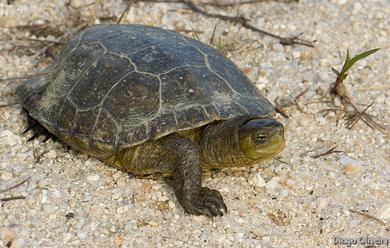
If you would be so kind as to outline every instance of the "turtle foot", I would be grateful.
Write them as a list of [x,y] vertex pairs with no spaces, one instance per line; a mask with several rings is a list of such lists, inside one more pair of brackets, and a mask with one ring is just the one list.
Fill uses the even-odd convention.
[[199,215],[204,215],[210,218],[217,216],[221,216],[227,212],[227,208],[220,193],[216,190],[213,190],[203,186],[199,193],[198,197],[192,200],[192,204],[188,204],[187,206],[183,206],[186,212],[190,214]]

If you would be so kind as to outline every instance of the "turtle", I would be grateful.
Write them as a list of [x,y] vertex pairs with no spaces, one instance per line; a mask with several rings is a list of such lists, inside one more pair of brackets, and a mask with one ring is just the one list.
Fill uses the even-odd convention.
[[237,66],[218,51],[196,39],[190,38],[172,30],[136,24],[100,24],[84,29],[67,43],[52,63],[35,76],[22,82],[17,89],[22,108],[28,116],[29,122],[40,126],[72,148],[94,157],[128,173],[142,177],[164,178],[173,189],[178,201],[186,213],[210,217],[221,216],[228,211],[221,194],[216,190],[201,185],[204,172],[213,169],[248,166],[273,157],[283,149],[285,142],[283,125],[274,118],[276,109]]

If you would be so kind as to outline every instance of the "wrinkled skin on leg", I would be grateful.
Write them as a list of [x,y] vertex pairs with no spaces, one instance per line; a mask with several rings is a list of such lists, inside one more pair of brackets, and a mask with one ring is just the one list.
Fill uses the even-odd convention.
[[209,217],[216,216],[221,216],[223,215],[222,211],[227,211],[226,205],[224,203],[222,197],[218,191],[210,189],[206,187],[202,187],[202,176],[201,161],[199,149],[191,140],[177,134],[172,134],[160,140],[161,144],[173,153],[177,155],[178,159],[176,166],[173,172],[173,176],[170,184],[173,187],[178,200],[187,213],[198,215],[205,215]]

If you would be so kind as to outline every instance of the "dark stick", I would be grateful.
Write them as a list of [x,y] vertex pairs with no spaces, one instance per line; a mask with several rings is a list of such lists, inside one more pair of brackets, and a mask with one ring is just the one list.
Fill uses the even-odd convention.
[[25,199],[25,196],[13,196],[15,197],[0,198],[0,201],[3,202],[10,201],[14,200]]
[[385,226],[386,224],[385,222],[381,220],[376,217],[366,213],[358,211],[353,209],[349,209],[350,212],[358,214],[367,218],[372,219]]
[[127,13],[130,9],[131,5],[133,4],[133,0],[129,0],[128,4],[126,8],[122,13],[118,20],[117,19],[117,24],[119,24],[123,18],[126,13],[127,15]]
[[276,103],[275,107],[275,111],[281,114],[283,117],[287,118],[291,117],[285,113],[284,108],[288,107],[292,105],[295,105],[300,112],[304,113],[304,112],[301,108],[298,103],[299,98],[303,96],[310,88],[309,86],[308,88],[307,88],[301,92],[291,100],[286,101],[288,102],[280,103]]
[[0,191],[0,194],[11,190],[16,188],[20,186],[30,179],[30,176],[28,177],[22,181],[18,183],[13,186],[10,187],[10,188],[3,190]]
[[198,13],[207,17],[214,18],[242,25],[244,27],[252,31],[278,39],[282,45],[292,45],[297,44],[310,47],[314,47],[313,43],[297,38],[301,35],[299,35],[292,37],[283,37],[266,31],[258,28],[254,26],[249,23],[249,19],[243,16],[230,16],[213,13],[210,13],[198,7],[197,5],[190,1],[182,0],[135,0],[138,2],[145,2],[168,3],[181,3],[188,7],[191,10],[196,13]]
[[324,156],[334,153],[342,153],[343,151],[334,150],[336,149],[336,146],[335,146],[331,148],[325,152],[321,154],[310,156],[313,158],[318,158],[322,156]]
[[248,1],[243,1],[227,3],[204,2],[199,3],[202,5],[218,7],[230,7],[240,5],[254,4],[264,2],[270,1],[281,2],[287,2],[285,3],[293,2],[297,2],[300,0],[246,0]]

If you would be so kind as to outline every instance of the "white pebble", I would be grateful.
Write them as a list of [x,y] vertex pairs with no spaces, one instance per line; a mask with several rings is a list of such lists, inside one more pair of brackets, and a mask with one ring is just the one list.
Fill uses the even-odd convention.
[[385,221],[389,221],[390,223],[390,203],[386,204],[383,205],[383,206],[378,209],[378,218]]
[[70,233],[64,233],[62,237],[64,238],[62,238],[64,242],[65,243],[66,243],[72,238],[72,234]]
[[260,187],[265,187],[266,184],[264,179],[260,174],[256,173],[257,174],[251,174],[248,179],[248,183],[252,186],[262,188]]
[[21,139],[18,135],[16,135],[12,132],[10,130],[6,130],[0,133],[0,138],[2,141],[4,143],[10,146],[14,146],[22,144]]
[[42,193],[41,203],[46,203],[47,201],[47,191],[48,190],[44,189],[43,188]]
[[155,184],[151,186],[153,187],[152,188],[155,190],[160,190],[162,188],[161,184]]
[[305,190],[309,191],[313,190],[313,186],[311,185],[307,185],[305,188]]
[[49,151],[49,152],[45,154],[45,158],[46,157],[50,159],[54,159],[58,156],[57,155],[55,150],[53,150]]
[[339,160],[342,165],[344,165],[349,164],[357,166],[362,166],[363,164],[363,162],[359,160],[357,160],[345,155],[341,155]]
[[25,240],[21,238],[19,238],[15,239],[12,243],[12,246],[10,247],[15,248],[22,248],[26,247]]
[[289,193],[290,192],[286,189],[282,189],[284,190],[281,190],[281,196],[285,198],[288,197]]
[[276,189],[280,187],[279,181],[279,177],[274,177],[266,184],[266,188],[268,192],[272,192],[276,190]]
[[148,224],[150,226],[156,227],[160,225],[156,222],[154,221],[149,221]]
[[13,174],[10,172],[6,171],[1,174],[1,179],[5,181],[9,180],[13,178]]
[[87,237],[86,233],[82,232],[78,232],[80,233],[77,233],[77,237],[81,240],[85,240]]
[[124,228],[124,231],[128,232],[132,231],[133,227],[133,224],[130,222],[126,223],[126,224]]
[[164,201],[162,202],[167,201],[171,199],[167,196],[162,196],[158,198],[159,200],[160,201]]
[[292,54],[294,58],[299,58],[301,56],[301,52],[297,51],[294,51]]
[[100,176],[96,174],[92,174],[87,176],[87,181],[90,182],[97,182],[100,178]]

